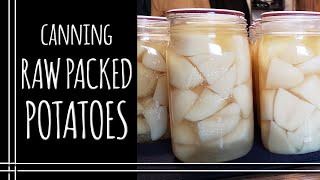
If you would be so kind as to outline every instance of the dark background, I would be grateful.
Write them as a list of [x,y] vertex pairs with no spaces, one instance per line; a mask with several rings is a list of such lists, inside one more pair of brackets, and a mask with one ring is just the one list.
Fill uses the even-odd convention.
[[[17,70],[16,74],[17,86],[16,102],[17,136],[17,163],[103,163],[136,162],[136,124],[135,120],[136,114],[136,2],[126,1],[125,5],[122,1],[76,1],[68,0],[42,1],[38,0],[32,1],[22,1],[17,0],[16,33]],[[128,88],[117,90],[99,89],[95,90],[85,89],[66,89],[66,57],[74,60],[76,69],[78,61],[82,58],[84,63],[91,58],[101,59],[126,58],[130,60],[132,65],[132,80]],[[81,24],[95,24],[96,26],[110,24],[107,30],[107,35],[112,35],[113,42],[112,46],[100,45],[79,46],[77,45],[45,46],[41,44],[41,28],[43,24],[49,24],[45,38],[50,39],[50,24],[62,25],[73,24],[77,27]],[[55,106],[51,105],[52,120],[51,135],[49,139],[45,141],[41,139],[38,129],[37,118],[31,121],[31,138],[27,140],[26,100],[31,100],[37,105],[42,100],[46,100],[50,103],[54,101],[61,101],[65,102],[60,106],[60,133],[62,137],[68,108],[71,101],[75,101],[77,131],[77,140],[73,139],[71,130],[67,134],[67,138],[56,140],[56,131]],[[40,90],[38,82],[35,89],[22,89],[21,82],[21,66],[22,58],[26,58],[29,64],[28,77],[31,85],[36,62],[40,58],[56,64],[57,58],[61,58],[60,65],[60,70],[57,90],[46,88],[46,82],[44,77],[44,88]],[[93,139],[89,127],[89,105],[94,100],[99,100],[104,110],[104,130],[102,138],[98,141]],[[122,137],[123,127],[117,112],[117,103],[121,100],[127,100],[122,106],[122,112],[128,126],[128,133],[126,139],[121,141],[107,139],[106,107],[105,103],[111,100],[115,102],[111,106],[110,117],[115,118],[110,124],[111,135]],[[82,130],[81,105],[76,105],[77,101],[90,101],[86,106],[86,140],[81,139]],[[99,63],[90,63],[98,65],[90,67],[91,84],[95,85],[99,80]],[[98,131],[100,127],[100,121],[99,112],[95,111],[94,121]],[[112,63],[108,62],[107,68],[110,84],[112,84]],[[121,86],[121,64],[116,65],[119,74],[117,78],[118,86]],[[56,166],[53,168],[74,169],[80,169],[80,166]],[[45,110],[42,121],[44,133],[47,132]],[[31,167],[31,169],[51,169],[45,165]],[[117,166],[116,169],[134,169],[134,166]],[[18,165],[16,169],[30,169],[28,165]],[[37,177],[50,177],[47,173],[40,175],[38,172]],[[81,166],[81,169],[97,169],[89,166]],[[80,174],[76,176],[89,177],[93,174]],[[28,173],[22,173],[17,176],[33,176]],[[45,78],[44,63],[41,70]],[[12,56],[11,62],[13,72],[14,60]],[[75,72],[71,82],[72,87],[75,77]],[[107,169],[111,167],[104,166],[100,169]],[[107,174],[95,174],[105,176]]]
[[[2,47],[1,51],[2,56],[1,61],[2,59],[1,65],[3,69],[0,73],[1,81],[2,89],[1,87],[0,99],[2,100],[3,104],[1,108],[0,109],[1,118],[0,119],[1,123],[0,124],[0,139],[1,145],[0,162],[8,162],[8,67],[8,35],[7,37],[8,31],[7,26],[4,26],[7,28],[3,28],[3,33],[1,37],[2,37],[1,46]],[[1,17],[3,17],[3,21],[1,21],[5,24],[8,24],[8,19],[6,18],[8,13],[8,4],[9,3],[5,2],[3,4],[3,8],[1,12]],[[6,8],[7,10],[3,9]]]

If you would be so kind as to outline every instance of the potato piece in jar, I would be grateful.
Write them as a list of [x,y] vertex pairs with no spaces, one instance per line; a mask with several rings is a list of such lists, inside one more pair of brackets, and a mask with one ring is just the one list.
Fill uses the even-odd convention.
[[156,88],[153,96],[153,100],[155,101],[159,101],[160,104],[164,106],[168,107],[168,90],[167,77],[168,76],[164,75],[160,77],[159,76]]
[[197,126],[195,123],[185,120],[181,120],[183,121],[173,122],[172,131],[172,140],[174,143],[181,144],[185,144],[194,145],[199,144],[199,140]]
[[268,148],[268,144],[270,131],[270,123],[273,121],[269,120],[261,120],[260,123],[261,133],[261,137],[263,145],[267,148]]
[[150,131],[150,129],[144,118],[143,118],[139,116],[137,118],[137,134],[139,135],[144,134],[148,134]]
[[171,36],[171,44],[170,48],[171,48],[180,55],[185,56],[192,56],[202,54],[209,53],[210,51],[209,47],[212,42],[208,36],[209,35],[205,35],[191,34],[186,33],[185,36]]
[[304,141],[310,141],[313,129],[310,125],[312,125],[308,122],[305,122],[304,124],[295,131],[292,132],[290,131],[287,132],[288,138],[290,143],[299,151],[301,150],[304,143]]
[[281,127],[289,131],[294,131],[300,127],[303,123],[306,118],[310,117],[311,114],[315,108],[316,107],[302,100],[285,90],[280,88],[277,92],[274,103],[274,119],[277,124]]
[[272,121],[270,123],[270,129],[268,141],[268,148],[271,152],[275,153],[284,154],[295,154],[297,151],[297,149],[289,142],[286,131],[279,126],[278,126],[276,122]]
[[146,46],[144,46],[144,42],[140,41],[137,41],[137,57],[138,61],[141,61],[141,58],[144,53],[146,50]]
[[293,94],[295,94],[301,98],[306,100],[310,103],[314,105],[318,108],[320,109],[320,80],[316,75],[313,75],[306,77],[304,81],[298,86],[292,89],[291,90]]
[[206,88],[205,88],[200,95],[196,101],[193,106],[190,110],[186,115],[185,118],[190,121],[194,122],[205,119],[206,118],[214,114],[220,110],[225,106],[227,105],[227,101],[223,98],[217,94]]
[[296,86],[303,81],[304,77],[304,74],[297,68],[292,65],[285,62],[281,60],[273,59],[270,63],[267,76],[266,84],[266,88],[274,89],[279,88],[292,88]]
[[171,120],[176,121],[180,121],[184,119],[184,117],[192,107],[198,98],[198,95],[192,91],[190,90],[184,90],[174,89],[171,94],[172,100],[172,107],[171,107],[173,119]]
[[314,55],[314,53],[311,48],[307,47],[303,40],[297,39],[298,38],[293,36],[289,37],[283,37],[277,36],[272,38],[268,38],[268,42],[264,42],[266,43],[267,51],[270,57],[273,58],[278,58],[288,63],[293,65],[303,63],[311,59]]
[[142,113],[144,109],[144,108],[141,103],[137,102],[137,115],[142,115]]
[[167,59],[169,75],[170,73],[169,80],[170,84],[180,89],[188,89],[193,88],[202,83],[204,80],[202,76],[194,66],[184,57],[176,54],[172,51],[167,51],[168,57]]
[[320,110],[316,109],[311,116],[309,123],[310,122],[309,128],[310,126],[312,129],[309,139],[306,141],[304,143],[302,147],[301,152],[302,153],[314,152],[320,150]]
[[147,50],[142,57],[142,62],[144,66],[150,69],[161,72],[166,72],[166,63],[162,56],[157,50],[153,48],[148,47],[146,48]]
[[172,149],[175,156],[176,157],[181,161],[186,162],[194,162],[194,157],[197,153],[198,147],[195,145],[181,144],[173,143],[172,145]]
[[201,143],[205,143],[209,141],[213,141],[222,137],[233,130],[237,125],[240,119],[240,107],[239,105],[235,103],[231,103],[221,110],[214,115],[204,120],[197,122],[199,135]]
[[148,48],[152,48],[154,49],[160,53],[164,59],[165,60],[166,55],[166,51],[168,43],[168,40],[163,40],[165,41],[155,41],[157,42],[152,41],[148,41],[144,42],[146,46],[150,47]]
[[152,97],[153,96],[149,96],[147,97],[146,97],[138,99],[138,102],[144,107],[145,107],[153,100]]
[[316,109],[312,114],[310,118],[308,118],[305,120],[303,125],[295,131],[293,132],[287,132],[289,141],[298,149],[298,153],[306,153],[316,151],[320,149],[320,111]]
[[247,119],[241,119],[236,127],[232,131],[221,138],[206,142],[206,143],[202,144],[201,149],[199,154],[201,154],[199,158],[201,162],[209,162],[213,161],[218,162],[223,162],[243,156],[249,152],[252,146],[253,140],[253,114]]
[[137,86],[138,89],[137,90],[138,98],[143,97],[145,97],[153,94],[157,84],[157,79],[159,75],[159,74],[150,69],[146,68],[142,63],[138,63],[137,68],[138,75],[137,78],[138,79]]
[[234,65],[232,65],[224,75],[219,79],[208,87],[209,88],[218,94],[223,98],[226,98],[230,96],[232,92],[235,85],[237,74],[236,70],[236,66]]
[[237,76],[236,85],[239,85],[246,82],[251,76],[251,62],[250,51],[247,37],[242,35],[233,35],[231,39],[233,47],[233,51],[234,49],[235,51],[236,60],[235,61],[237,69]]
[[314,127],[318,129],[319,131],[320,129],[320,110],[318,109],[317,109],[312,113],[311,117],[312,125],[313,123]]
[[212,84],[216,81],[225,73],[226,73],[233,63],[235,58],[234,54],[230,52],[226,53],[221,54],[223,55],[209,54],[203,54],[190,57],[189,58],[192,63],[193,64],[197,67],[208,83],[208,84]]
[[241,111],[241,116],[244,118],[248,118],[251,113],[253,110],[253,104],[252,89],[247,86],[246,84],[241,84],[243,85],[238,85],[238,86],[234,88],[233,95],[234,100],[235,98],[236,103],[238,103],[240,107]]
[[301,64],[298,64],[296,67],[300,69],[303,73],[308,75],[311,74],[320,74],[320,56],[317,56],[308,61]]
[[320,149],[320,132],[318,129],[317,133],[311,135],[313,136],[310,137],[311,141],[305,142],[304,143],[302,148],[300,152],[299,153],[299,154],[303,154],[313,152],[319,151]]
[[167,129],[168,113],[167,108],[163,106],[159,106],[161,105],[157,102],[151,101],[145,108],[143,112],[143,114],[150,128],[152,142],[158,139],[163,136]]
[[247,119],[241,119],[236,127],[231,132],[227,134],[223,137],[224,147],[228,149],[237,149],[237,151],[243,151],[243,149],[247,149],[247,150],[251,148],[253,140],[253,114]]
[[261,104],[260,108],[261,120],[273,120],[273,117],[274,101],[276,93],[276,90],[261,90],[261,97],[260,104]]

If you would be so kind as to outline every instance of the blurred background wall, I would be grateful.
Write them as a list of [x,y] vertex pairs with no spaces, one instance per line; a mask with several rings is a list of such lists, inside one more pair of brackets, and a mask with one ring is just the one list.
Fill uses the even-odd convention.
[[296,10],[303,10],[312,11],[316,11],[320,12],[320,0],[296,0]]
[[320,12],[320,0],[137,0],[137,15],[148,15],[165,16],[165,12],[173,8],[219,8],[237,10],[246,13],[246,17],[249,22],[251,22],[255,19],[260,18],[261,13],[271,11],[293,11],[297,10],[302,11],[316,11]]

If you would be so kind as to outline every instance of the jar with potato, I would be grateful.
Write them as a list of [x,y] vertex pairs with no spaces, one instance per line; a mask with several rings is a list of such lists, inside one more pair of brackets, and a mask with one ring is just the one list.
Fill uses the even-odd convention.
[[243,13],[236,11],[216,9],[199,9],[175,9],[168,11],[167,16],[170,23],[170,39],[167,54],[167,61],[169,85],[170,118],[172,147],[175,157],[184,162],[194,162],[198,163],[207,162],[223,162],[235,159],[246,155],[252,147],[253,139],[253,119],[251,66],[249,46],[246,28],[246,23]]
[[303,154],[313,152],[320,150],[320,13],[316,12],[295,12],[286,11],[282,12],[270,12],[262,14],[262,35],[259,50],[259,83],[260,105],[261,134],[263,143],[266,149],[273,153],[280,154]]
[[148,143],[163,139],[166,139],[170,137],[168,106],[168,87],[167,83],[166,50],[168,43],[168,35],[169,23],[165,17],[143,16],[137,16],[137,23],[137,62],[137,114],[137,143]]
[[259,119],[260,104],[259,100],[260,100],[258,84],[259,84],[259,75],[258,56],[259,48],[261,33],[261,19],[255,19],[253,22],[252,28],[252,32],[253,34],[251,38],[251,51],[252,67],[253,75],[252,73],[253,81],[253,94],[254,110],[256,122],[257,122],[260,127],[260,117]]

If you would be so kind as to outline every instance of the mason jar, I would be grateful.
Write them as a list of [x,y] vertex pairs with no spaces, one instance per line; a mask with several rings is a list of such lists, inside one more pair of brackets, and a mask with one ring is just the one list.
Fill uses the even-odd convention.
[[137,89],[137,139],[138,143],[142,143],[153,142],[162,139],[166,139],[170,137],[168,104],[167,66],[166,68],[166,50],[168,43],[168,35],[169,23],[165,17],[143,16],[137,16]]
[[261,19],[259,18],[260,19],[255,19],[252,24],[250,40],[251,50],[252,67],[253,87],[253,96],[254,110],[256,122],[257,122],[260,127],[259,109],[260,105],[259,99],[260,100],[258,84],[259,84],[258,63],[258,55],[259,47],[261,32]]
[[270,12],[262,14],[262,33],[259,51],[259,81],[261,132],[263,144],[270,152],[280,154],[303,154],[320,150],[320,48],[320,12],[285,11],[283,12]]
[[253,119],[251,66],[249,46],[246,28],[246,21],[242,12],[228,10],[214,9],[175,9],[168,11],[167,16],[170,23],[170,39],[167,54],[167,61],[169,84],[169,93],[172,148],[175,156],[180,160],[184,162],[222,162],[232,160],[238,158],[247,154],[252,147],[253,139]]

